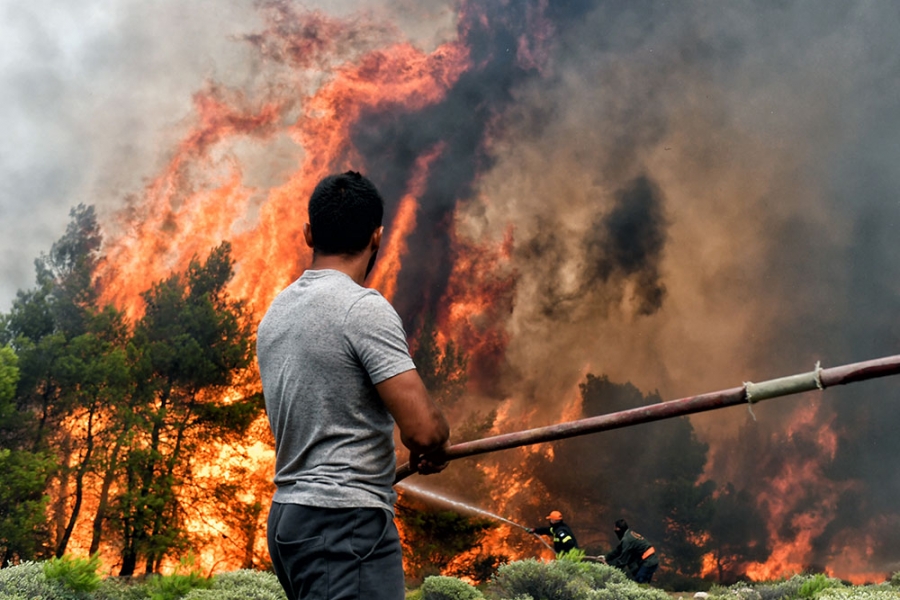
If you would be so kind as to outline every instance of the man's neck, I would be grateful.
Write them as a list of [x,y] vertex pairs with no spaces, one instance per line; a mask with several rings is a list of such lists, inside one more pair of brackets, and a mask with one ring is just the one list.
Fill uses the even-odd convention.
[[366,276],[366,269],[368,262],[368,253],[362,253],[354,256],[340,255],[314,255],[313,261],[309,268],[313,270],[318,270],[329,269],[339,271],[351,277],[358,285],[363,286]]

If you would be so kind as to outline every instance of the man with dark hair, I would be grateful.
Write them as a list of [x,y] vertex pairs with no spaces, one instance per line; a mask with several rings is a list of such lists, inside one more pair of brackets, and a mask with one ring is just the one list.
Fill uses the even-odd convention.
[[405,594],[400,541],[393,517],[396,495],[392,487],[396,464],[393,434],[395,422],[414,469],[423,474],[439,472],[447,465],[442,454],[448,445],[449,428],[443,414],[430,397],[409,354],[404,327],[394,308],[377,291],[363,287],[382,240],[383,200],[374,185],[359,173],[348,172],[323,178],[310,197],[304,236],[314,255],[310,268],[275,298],[258,328],[257,351],[268,419],[275,439],[275,492],[268,522],[268,544],[275,571],[289,599],[346,600],[402,600]]
[[659,561],[654,547],[638,533],[631,530],[624,519],[618,519],[615,524],[615,533],[620,541],[617,547],[605,556],[605,562],[622,570],[637,583],[650,583],[653,574],[659,566]]
[[530,533],[538,535],[550,535],[554,544],[554,551],[558,554],[579,548],[576,539],[570,527],[565,523],[561,512],[557,510],[552,510],[547,517],[549,525],[545,527],[540,527],[526,530]]

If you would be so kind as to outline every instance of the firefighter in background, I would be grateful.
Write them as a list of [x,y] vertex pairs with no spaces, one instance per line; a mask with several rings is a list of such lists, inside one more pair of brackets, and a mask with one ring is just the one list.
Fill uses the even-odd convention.
[[621,569],[637,583],[650,583],[653,574],[659,566],[659,560],[654,547],[639,534],[631,530],[624,519],[619,519],[615,524],[615,532],[620,541],[617,547],[604,557],[607,564]]
[[570,527],[563,522],[563,517],[560,511],[554,510],[546,517],[549,522],[549,526],[536,528],[531,528],[527,529],[528,532],[536,535],[548,535],[552,537],[555,551],[558,554],[578,548],[576,539]]

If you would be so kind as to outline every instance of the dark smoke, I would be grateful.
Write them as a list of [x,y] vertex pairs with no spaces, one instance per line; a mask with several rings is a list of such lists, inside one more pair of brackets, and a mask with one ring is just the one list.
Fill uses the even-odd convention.
[[529,14],[538,11],[536,1],[518,2],[503,6],[482,0],[468,3],[458,26],[459,36],[470,50],[471,69],[465,72],[451,88],[442,102],[413,113],[379,107],[360,118],[352,133],[354,146],[363,155],[367,167],[387,198],[399,199],[409,178],[414,160],[440,142],[446,149],[431,167],[428,184],[420,202],[419,226],[408,240],[409,254],[399,279],[396,307],[407,322],[416,322],[424,315],[434,311],[445,290],[453,259],[449,234],[452,213],[458,204],[471,198],[477,177],[490,170],[494,162],[485,145],[492,126],[514,100],[512,91],[524,81],[537,75],[535,68],[522,64],[517,52],[520,37],[529,35]]
[[586,236],[585,245],[586,266],[584,287],[586,292],[596,285],[605,285],[620,278],[633,279],[636,284],[634,294],[638,302],[638,313],[646,316],[660,309],[665,293],[665,287],[661,280],[660,265],[666,240],[665,220],[661,193],[647,177],[639,177],[615,194],[615,202],[610,212],[596,222]]

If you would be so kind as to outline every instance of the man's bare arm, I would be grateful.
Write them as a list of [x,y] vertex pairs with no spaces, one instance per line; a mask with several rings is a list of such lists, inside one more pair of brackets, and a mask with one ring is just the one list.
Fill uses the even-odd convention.
[[420,473],[439,472],[446,464],[440,456],[442,450],[448,447],[449,433],[449,426],[442,412],[432,399],[416,370],[410,370],[390,378],[376,385],[376,389],[399,427],[402,442],[411,451],[410,464]]

